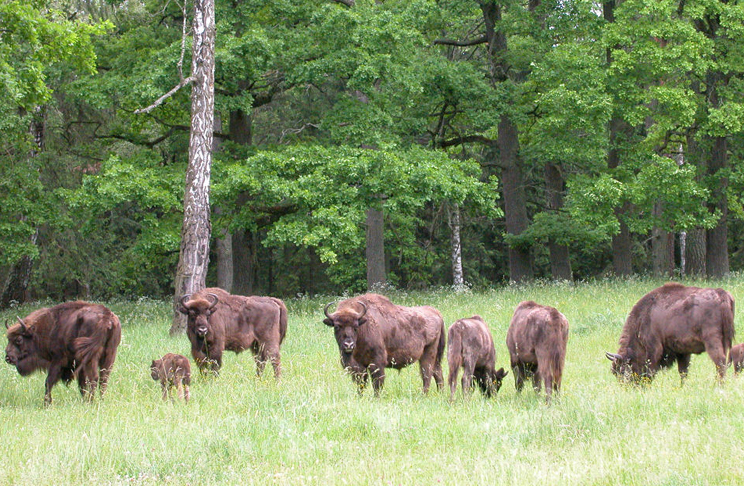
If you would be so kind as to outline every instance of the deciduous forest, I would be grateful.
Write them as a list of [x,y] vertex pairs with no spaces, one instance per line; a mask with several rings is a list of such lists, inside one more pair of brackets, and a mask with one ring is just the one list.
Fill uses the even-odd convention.
[[238,294],[307,295],[361,291],[379,284],[405,289],[456,286],[488,287],[512,281],[589,279],[609,275],[688,275],[716,278],[744,268],[744,12],[739,2],[715,0],[524,0],[260,0],[214,0],[214,80],[198,77],[203,62],[192,45],[205,33],[195,14],[201,1],[175,0],[1,0],[0,6],[0,267],[3,307],[32,298],[172,297],[179,263],[191,134],[195,131],[191,105],[199,83],[214,87],[212,128],[199,142],[213,157],[207,170],[208,283]]

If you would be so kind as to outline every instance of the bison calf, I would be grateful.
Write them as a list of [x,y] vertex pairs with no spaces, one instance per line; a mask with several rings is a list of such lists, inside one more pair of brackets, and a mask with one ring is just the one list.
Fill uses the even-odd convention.
[[567,319],[555,308],[538,304],[532,301],[524,301],[517,306],[508,329],[506,342],[510,355],[511,366],[514,372],[516,391],[521,392],[525,378],[532,374],[533,387],[536,391],[540,390],[543,380],[546,393],[546,401],[550,403],[552,391],[558,392],[560,389],[565,358],[569,327]]
[[734,372],[737,374],[744,369],[744,343],[733,346],[730,351],[728,360],[728,364],[734,366]]
[[489,398],[500,389],[503,379],[508,373],[502,368],[495,370],[495,361],[496,355],[493,340],[486,324],[480,316],[476,315],[468,319],[461,319],[452,324],[448,332],[448,342],[449,382],[451,394],[450,400],[454,400],[457,384],[459,368],[463,367],[462,386],[463,394],[468,396],[474,377],[484,395]]
[[[191,374],[189,360],[184,356],[178,354],[168,353],[160,359],[153,361],[150,368],[153,380],[160,381],[163,401],[167,400],[173,387],[177,389],[179,399],[183,399],[188,402],[190,395],[189,389]],[[174,401],[172,395],[170,400]]]

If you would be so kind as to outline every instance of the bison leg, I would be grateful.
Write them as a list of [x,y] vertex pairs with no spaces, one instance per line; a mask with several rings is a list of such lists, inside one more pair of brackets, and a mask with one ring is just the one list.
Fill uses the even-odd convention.
[[377,363],[372,362],[368,367],[369,372],[372,380],[372,384],[375,396],[379,398],[380,392],[384,385],[385,377],[384,365]]
[[183,400],[185,397],[184,386],[181,378],[176,378],[176,385],[177,393],[179,400]]
[[471,392],[472,385],[472,381],[474,374],[475,362],[470,358],[466,357],[463,361],[462,391],[464,396],[469,396]]
[[184,383],[183,386],[184,395],[183,397],[185,402],[188,403],[190,396],[190,394],[189,385]]
[[267,362],[271,362],[274,372],[274,377],[278,380],[281,375],[281,365],[279,349],[279,345],[266,344],[261,346],[260,352],[256,359],[257,365],[257,374],[260,376]]
[[169,394],[169,386],[165,381],[161,381],[162,401],[167,401]]
[[435,380],[437,384],[438,389],[441,389],[443,382],[441,367],[441,362],[437,363],[438,342],[431,344],[424,348],[423,353],[419,360],[420,371],[423,383],[423,393],[427,395],[432,376],[435,376]]
[[78,383],[81,394],[86,401],[93,401],[94,396],[99,377],[97,365],[95,364],[88,363],[78,369]]
[[519,362],[515,363],[512,363],[512,369],[514,374],[515,382],[515,388],[517,393],[521,393],[522,389],[523,389],[524,383],[526,376],[526,369],[524,363]]
[[449,363],[449,370],[448,381],[451,393],[450,397],[450,401],[454,401],[454,398],[456,393],[458,373],[459,373],[459,365],[455,363]]
[[52,401],[51,391],[54,386],[59,380],[62,375],[62,369],[61,365],[54,364],[49,368],[47,377],[45,383],[45,393],[44,402],[46,406],[50,405]]
[[688,375],[688,371],[690,363],[691,358],[691,354],[681,354],[677,356],[677,361],[678,371],[680,375],[681,380],[681,384],[683,385]]
[[722,383],[725,377],[727,363],[726,362],[726,355],[722,343],[712,343],[706,342],[705,345],[706,351],[717,368],[718,376],[717,378],[719,383]]
[[99,364],[100,370],[99,387],[100,391],[100,395],[103,396],[107,388],[109,378],[115,359],[116,355],[116,351],[114,350],[112,351],[104,352]]

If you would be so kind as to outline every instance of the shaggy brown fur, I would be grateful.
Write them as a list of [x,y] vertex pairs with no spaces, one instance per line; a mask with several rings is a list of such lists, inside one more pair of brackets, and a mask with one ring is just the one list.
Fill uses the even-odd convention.
[[492,394],[496,394],[501,387],[503,378],[508,374],[503,367],[498,370],[495,369],[496,354],[492,337],[487,325],[480,316],[476,315],[468,319],[461,319],[452,324],[447,332],[449,373],[448,379],[451,393],[450,400],[454,400],[456,391],[459,368],[463,367],[462,385],[463,395],[469,395],[473,378],[475,378],[483,394],[490,398]]
[[225,349],[237,353],[250,349],[254,356],[257,366],[257,374],[261,375],[267,362],[272,362],[276,379],[281,376],[280,347],[287,332],[287,308],[281,300],[273,297],[244,296],[232,295],[219,288],[206,288],[190,296],[185,296],[180,300],[179,311],[187,315],[187,334],[191,343],[192,354],[201,372],[210,370],[216,373],[222,365],[222,356]]
[[341,301],[333,314],[328,314],[329,303],[325,309],[324,324],[333,327],[341,357],[342,366],[350,372],[361,394],[370,375],[376,397],[384,385],[385,368],[401,369],[418,360],[423,383],[423,391],[427,394],[432,376],[440,389],[443,384],[441,361],[445,346],[444,321],[439,311],[430,306],[414,307],[405,307],[392,304],[386,297],[375,294],[367,294]]
[[569,326],[567,319],[555,308],[538,304],[532,301],[524,301],[517,305],[508,330],[506,342],[510,355],[511,366],[514,373],[516,391],[521,392],[525,379],[532,374],[533,388],[539,392],[544,381],[547,403],[551,400],[552,392],[560,392],[567,345]]
[[688,287],[675,283],[668,283],[643,296],[632,309],[627,319],[620,338],[620,347],[617,354],[605,353],[612,362],[612,372],[621,379],[635,381],[643,378],[652,379],[660,368],[672,366],[676,360],[682,381],[687,375],[691,355],[706,352],[717,367],[719,381],[725,377],[727,359],[734,335],[734,301],[731,295],[723,289]]
[[102,396],[105,391],[121,337],[120,321],[114,313],[102,305],[76,301],[34,311],[21,321],[10,327],[7,332],[6,362],[14,366],[23,377],[39,370],[45,370],[47,374],[45,386],[45,404],[52,403],[51,390],[60,379],[67,384],[76,377],[83,397],[92,401],[97,385]]
[[[160,359],[153,361],[151,365],[151,375],[153,379],[160,382],[162,390],[162,400],[167,400],[173,387],[176,388],[179,399],[184,399],[187,403],[191,395],[189,390],[191,374],[189,360],[184,356],[178,354],[168,353]],[[170,400],[173,401],[172,395]]]
[[744,369],[744,343],[732,346],[729,355],[728,364],[734,366],[734,372],[737,374]]

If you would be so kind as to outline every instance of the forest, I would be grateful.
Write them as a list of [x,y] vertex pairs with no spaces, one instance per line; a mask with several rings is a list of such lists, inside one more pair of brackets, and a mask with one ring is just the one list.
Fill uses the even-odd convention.
[[[744,268],[744,10],[738,1],[704,0],[479,0],[215,0],[214,103],[209,194],[209,265],[205,283],[237,293],[288,296],[357,292],[377,286],[411,290],[446,287],[487,288],[505,283],[639,275],[719,278]],[[190,132],[192,51],[194,2],[175,0],[0,0],[0,277],[3,308],[31,299],[172,297],[181,241]]]

